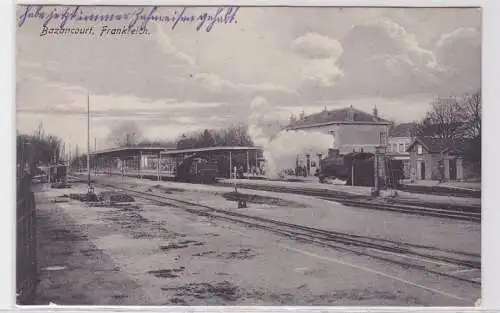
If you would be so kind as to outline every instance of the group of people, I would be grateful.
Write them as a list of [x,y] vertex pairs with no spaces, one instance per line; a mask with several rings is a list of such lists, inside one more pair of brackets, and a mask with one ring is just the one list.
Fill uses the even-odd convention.
[[[233,167],[231,176],[240,179],[244,178],[245,171],[245,167],[242,165],[237,165]],[[251,165],[247,174],[254,176],[264,176],[266,171],[262,168],[255,165]]]

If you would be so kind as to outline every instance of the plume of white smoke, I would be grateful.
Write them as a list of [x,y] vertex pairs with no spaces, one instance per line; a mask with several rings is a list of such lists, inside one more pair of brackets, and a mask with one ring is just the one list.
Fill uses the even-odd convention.
[[251,113],[248,119],[248,132],[255,144],[263,148],[263,156],[266,161],[265,167],[266,175],[271,178],[276,178],[280,176],[282,170],[295,168],[297,156],[303,158],[307,154],[311,155],[311,160],[316,160],[318,152],[325,156],[333,143],[333,137],[325,133],[313,131],[282,131],[272,138],[266,136],[261,125],[264,116],[270,113],[268,102],[264,98],[258,97],[250,103]]
[[265,165],[265,169],[266,173],[274,173],[276,166],[273,159],[271,154],[269,152],[268,147],[270,143],[270,138],[267,137],[261,125],[263,116],[270,110],[267,100],[261,97],[256,97],[250,104],[250,113],[248,119],[248,133],[252,140],[255,145],[260,146],[263,150],[263,156],[266,161]]
[[279,175],[280,171],[287,169],[295,169],[297,157],[305,161],[305,155],[309,154],[312,161],[317,161],[317,154],[321,153],[324,157],[328,153],[328,149],[332,146],[333,137],[321,132],[299,131],[282,131],[270,142],[266,149],[271,157],[275,166],[270,173],[273,176]]

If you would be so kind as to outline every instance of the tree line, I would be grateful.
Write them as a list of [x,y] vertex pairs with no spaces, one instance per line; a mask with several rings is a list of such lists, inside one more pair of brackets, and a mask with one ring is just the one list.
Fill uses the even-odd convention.
[[481,112],[482,108],[481,93],[481,89],[472,94],[466,94],[461,97],[438,98],[433,101],[431,108],[423,119],[417,124],[415,132],[417,137],[432,137],[438,139],[443,146],[459,148],[466,158],[473,162],[480,163],[481,159]]
[[61,139],[54,135],[46,135],[41,124],[34,132],[32,135],[20,134],[18,130],[16,137],[16,163],[21,167],[27,166],[27,168],[18,168],[21,170],[27,169],[31,173],[36,173],[36,167],[41,164],[56,163],[62,161],[63,145]]
[[249,134],[245,125],[237,125],[222,129],[214,129],[210,130],[206,129],[204,131],[194,132],[188,134],[184,134],[176,141],[176,149],[183,149],[202,148],[216,146],[253,146],[254,144]]
[[209,147],[216,146],[253,146],[254,144],[247,130],[247,126],[243,124],[239,124],[220,129],[206,129],[202,131],[196,131],[183,134],[174,140],[155,140],[147,139],[136,124],[127,122],[118,125],[112,129],[108,137],[108,142],[118,147],[136,147],[155,146],[170,147],[178,149],[188,149]]

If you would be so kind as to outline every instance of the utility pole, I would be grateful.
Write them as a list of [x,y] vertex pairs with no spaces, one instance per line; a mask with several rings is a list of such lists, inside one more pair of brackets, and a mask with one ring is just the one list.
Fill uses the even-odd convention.
[[80,158],[79,154],[78,145],[76,145],[75,148],[75,152],[76,164],[78,173],[81,173],[81,169]]
[[69,143],[69,147],[68,151],[69,149],[68,156],[68,162],[69,168],[72,168],[72,156],[71,143]]
[[230,179],[233,178],[233,174],[232,176],[233,171],[232,164],[232,154],[230,150],[229,152],[229,172],[230,176],[229,177]]
[[88,182],[88,192],[91,193],[91,181],[90,162],[90,95],[88,95],[87,98],[87,162]]
[[97,177],[98,164],[97,155],[97,150],[96,137],[94,137],[94,152],[93,156],[94,166],[94,172]]
[[160,181],[160,173],[161,157],[161,152],[159,152],[157,162],[157,180]]

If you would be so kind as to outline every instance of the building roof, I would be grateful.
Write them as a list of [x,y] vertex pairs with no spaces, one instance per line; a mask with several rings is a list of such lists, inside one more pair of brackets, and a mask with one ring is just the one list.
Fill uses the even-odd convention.
[[168,150],[160,152],[160,154],[165,155],[179,154],[188,153],[204,152],[221,151],[261,151],[262,149],[261,147],[239,146],[217,146],[213,147],[196,148],[188,149],[182,149]]
[[94,152],[93,155],[105,154],[121,152],[139,151],[142,152],[157,152],[155,153],[165,150],[169,150],[173,148],[157,147],[150,147],[144,146],[146,147],[140,146],[141,147],[136,146],[134,147],[121,147],[106,149]]
[[413,146],[417,143],[421,144],[429,153],[440,153],[459,154],[457,155],[463,154],[466,149],[470,146],[471,140],[466,138],[458,139],[448,143],[444,143],[440,138],[434,137],[417,137],[408,147],[406,151],[408,152],[411,148]]
[[392,123],[387,120],[356,109],[352,107],[334,110],[326,110],[321,112],[306,116],[301,119],[286,126],[285,129],[296,129],[313,127],[334,124],[367,124],[388,125]]
[[413,137],[415,136],[417,124],[415,123],[403,123],[397,125],[390,130],[390,132],[389,136],[392,137]]
[[429,153],[439,153],[443,152],[446,148],[446,147],[442,142],[440,138],[428,137],[418,137],[410,146],[410,147],[414,145],[413,144],[417,142],[421,144]]

